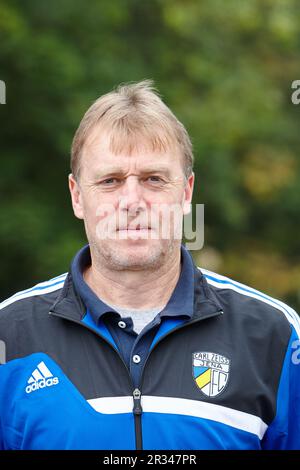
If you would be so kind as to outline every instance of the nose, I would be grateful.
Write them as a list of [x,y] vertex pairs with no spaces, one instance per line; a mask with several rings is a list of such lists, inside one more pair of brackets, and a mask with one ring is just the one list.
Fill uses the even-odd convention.
[[120,208],[129,212],[133,214],[133,215],[144,207],[143,194],[143,189],[137,177],[135,176],[130,176],[126,178],[126,179],[123,185],[121,194],[119,202],[120,202]]

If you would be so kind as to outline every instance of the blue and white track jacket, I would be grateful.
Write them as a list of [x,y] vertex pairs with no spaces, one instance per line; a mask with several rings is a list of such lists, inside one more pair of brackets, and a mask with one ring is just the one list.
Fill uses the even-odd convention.
[[74,289],[71,274],[63,275],[16,294],[1,304],[0,317],[0,347],[6,351],[6,361],[0,368],[0,449],[184,449],[300,449],[300,324],[298,315],[288,306],[253,289],[224,277],[195,267],[194,272],[194,313],[192,318],[183,323],[171,317],[163,322],[153,341],[138,388],[134,388],[129,372],[104,324],[95,326],[86,320],[86,309]]

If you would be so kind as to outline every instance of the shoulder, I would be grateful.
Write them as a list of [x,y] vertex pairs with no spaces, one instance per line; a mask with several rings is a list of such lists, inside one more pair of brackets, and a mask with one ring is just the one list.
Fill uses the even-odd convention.
[[11,319],[22,318],[32,311],[41,308],[41,309],[46,308],[53,303],[64,284],[67,274],[65,273],[46,281],[41,282],[30,288],[16,293],[0,303],[0,322],[4,321],[8,318]]
[[217,296],[225,301],[232,308],[237,308],[241,314],[255,318],[262,322],[277,324],[278,327],[283,326],[292,326],[300,338],[300,318],[295,310],[285,303],[251,287],[236,281],[230,278],[205,269],[198,267],[209,285],[213,289]]

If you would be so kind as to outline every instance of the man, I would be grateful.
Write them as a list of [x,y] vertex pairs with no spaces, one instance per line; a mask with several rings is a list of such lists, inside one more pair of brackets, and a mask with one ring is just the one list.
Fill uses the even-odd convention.
[[[0,443],[4,449],[300,449],[299,399],[300,389],[298,358],[300,322],[295,312],[283,303],[227,278],[195,267],[190,256],[177,235],[183,215],[189,212],[194,180],[192,169],[192,147],[186,130],[151,87],[151,81],[122,86],[98,99],[85,114],[74,137],[69,184],[75,216],[83,220],[89,244],[75,256],[69,273],[16,294],[2,303],[0,315],[0,338],[6,345],[7,361],[0,368]],[[163,223],[168,228],[162,233]]]

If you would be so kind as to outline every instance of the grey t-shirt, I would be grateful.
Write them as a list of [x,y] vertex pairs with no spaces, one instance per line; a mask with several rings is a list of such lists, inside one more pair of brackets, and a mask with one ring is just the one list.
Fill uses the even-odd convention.
[[133,324],[133,329],[138,335],[144,328],[147,325],[155,318],[157,314],[163,310],[164,306],[161,306],[150,309],[131,309],[125,308],[115,305],[109,304],[113,309],[121,315],[121,317],[125,318],[131,317]]

